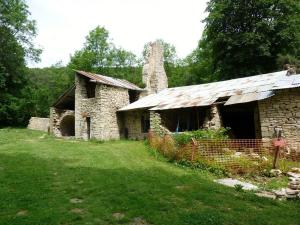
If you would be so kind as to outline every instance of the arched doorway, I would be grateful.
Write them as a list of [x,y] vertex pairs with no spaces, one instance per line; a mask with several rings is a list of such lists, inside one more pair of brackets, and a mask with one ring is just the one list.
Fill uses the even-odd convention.
[[75,119],[73,115],[67,115],[63,117],[60,123],[60,127],[61,135],[64,136],[75,136]]

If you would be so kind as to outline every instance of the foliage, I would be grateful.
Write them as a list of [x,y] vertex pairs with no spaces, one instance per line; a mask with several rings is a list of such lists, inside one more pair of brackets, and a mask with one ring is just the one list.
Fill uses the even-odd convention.
[[221,128],[216,130],[212,129],[202,129],[194,131],[191,131],[179,133],[175,133],[173,136],[177,144],[180,146],[184,145],[190,142],[191,142],[192,139],[198,140],[205,139],[218,139],[216,140],[223,139],[227,139],[228,137],[228,129],[226,128]]
[[30,14],[27,6],[23,0],[12,0],[14,1],[1,0],[0,3],[0,126],[15,125],[23,124],[28,115],[24,114],[24,107],[26,107],[26,100],[23,95],[24,91],[23,88],[26,83],[25,75],[25,61],[26,57],[33,60],[37,61],[41,51],[34,48],[32,40],[36,35],[35,22],[29,19]]
[[27,69],[27,79],[28,81],[24,89],[24,95],[27,100],[26,108],[25,112],[31,116],[44,117],[49,117],[49,109],[60,95],[66,91],[70,87],[74,84],[74,72],[60,65],[54,65],[47,68],[35,68]]
[[235,191],[239,192],[243,192],[243,186],[241,184],[238,184],[234,185],[234,187]]
[[68,68],[72,69],[88,71],[119,78],[128,80],[139,85],[142,83],[141,72],[140,60],[132,53],[121,48],[117,48],[111,41],[109,37],[109,32],[103,27],[98,26],[89,32],[88,36],[86,36],[86,40],[82,49],[77,51],[72,55],[69,63]]
[[195,161],[191,161],[186,159],[181,159],[176,162],[178,165],[194,169],[202,170],[203,171],[207,171],[219,177],[226,176],[228,175],[228,173],[225,169],[225,168],[213,163],[212,161],[210,162],[204,159],[199,160]]
[[[282,68],[283,65],[278,65],[280,55],[290,55],[299,61],[300,53],[300,2],[297,0],[268,0],[246,1],[235,0],[231,1],[225,0],[211,0],[208,4],[207,11],[209,14],[205,20],[206,24],[206,28],[197,50],[198,54],[206,52],[208,53],[207,57],[198,59],[196,64],[201,68],[203,64],[206,65],[208,70],[212,69],[214,78],[223,80],[275,71]],[[204,49],[200,47],[204,44]]]
[[[214,176],[208,173],[178,167],[166,162],[157,160],[151,156],[142,142],[132,141],[122,141],[106,142],[101,144],[77,140],[70,140],[56,139],[47,135],[42,139],[43,133],[22,129],[0,129],[0,210],[0,224],[7,225],[13,225],[28,224],[33,225],[42,224],[46,225],[61,224],[136,224],[135,218],[141,218],[149,224],[161,225],[166,224],[180,225],[235,224],[249,225],[254,224],[282,225],[299,223],[299,203],[294,201],[275,202],[268,199],[256,197],[253,193],[240,192],[213,182]],[[114,213],[124,213],[124,218],[118,220],[114,217]],[[72,203],[70,199],[78,199],[83,201],[78,203]]]

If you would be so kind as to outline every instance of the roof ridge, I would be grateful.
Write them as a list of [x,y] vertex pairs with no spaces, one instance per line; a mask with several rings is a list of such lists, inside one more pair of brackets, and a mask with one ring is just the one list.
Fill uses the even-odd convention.
[[136,85],[127,80],[109,76],[104,75],[100,74],[94,73],[78,70],[74,70],[75,72],[87,77],[88,77],[97,81],[97,82],[112,86],[120,87],[122,88],[134,90],[140,91],[144,90],[142,89]]

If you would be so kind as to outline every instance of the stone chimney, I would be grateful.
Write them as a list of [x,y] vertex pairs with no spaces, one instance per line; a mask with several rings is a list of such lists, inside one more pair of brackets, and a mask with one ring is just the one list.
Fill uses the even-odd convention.
[[145,88],[146,92],[142,95],[147,95],[151,94],[156,93],[164,89],[168,88],[168,80],[164,68],[163,47],[159,42],[155,42],[150,44],[149,49],[149,53],[142,71],[143,75],[142,80],[143,78],[143,82],[146,86]]

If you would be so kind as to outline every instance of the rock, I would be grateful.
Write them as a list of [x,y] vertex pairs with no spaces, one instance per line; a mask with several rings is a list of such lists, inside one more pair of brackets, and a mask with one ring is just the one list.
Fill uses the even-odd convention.
[[16,215],[17,216],[25,216],[29,213],[28,212],[27,210],[23,210],[19,211]]
[[268,161],[268,158],[264,156],[260,158],[264,161]]
[[78,208],[74,208],[70,210],[70,212],[78,214],[82,214],[83,213],[83,209]]
[[290,180],[288,181],[294,181],[299,182],[300,180],[299,178],[291,177],[287,178]]
[[299,181],[295,179],[295,180],[290,181],[289,184],[294,185],[300,185],[300,181]]
[[244,153],[240,152],[235,152],[233,156],[237,158],[242,157],[240,156]]
[[274,177],[280,176],[282,173],[282,171],[278,169],[271,169],[270,171],[270,175]]
[[296,199],[297,197],[297,195],[290,195],[286,194],[286,198],[289,199]]
[[296,190],[300,190],[300,185],[296,185],[290,184],[287,186],[291,189]]
[[139,217],[137,217],[132,220],[134,221],[129,224],[132,225],[149,225],[151,224],[147,223],[148,222],[143,219]]
[[112,215],[116,220],[120,220],[124,218],[125,216],[125,214],[121,213],[120,213],[116,212],[118,213],[113,213]]
[[228,178],[223,178],[225,179],[221,179],[215,180],[215,182],[225,185],[225,186],[234,187],[237,185],[241,185],[243,190],[257,190],[258,188],[258,187],[250,183],[242,182],[236,179]]
[[294,167],[293,168],[292,167],[290,171],[294,173],[299,173],[300,175],[300,168]]
[[288,188],[287,187],[285,191],[287,195],[298,195],[300,191],[299,190],[295,190]]
[[263,197],[273,199],[275,200],[276,199],[276,195],[271,192],[264,191],[260,192],[254,194],[260,197]]
[[72,198],[71,200],[70,198],[70,203],[74,203],[75,204],[84,202],[82,201],[84,200],[77,198]]
[[285,197],[286,194],[285,189],[286,188],[283,188],[279,190],[273,190],[274,195],[275,194],[277,198],[280,198]]
[[298,173],[288,172],[287,174],[288,176],[293,178],[300,179],[300,174]]
[[260,158],[259,154],[255,153],[251,153],[250,156],[251,157],[254,159],[260,159]]

